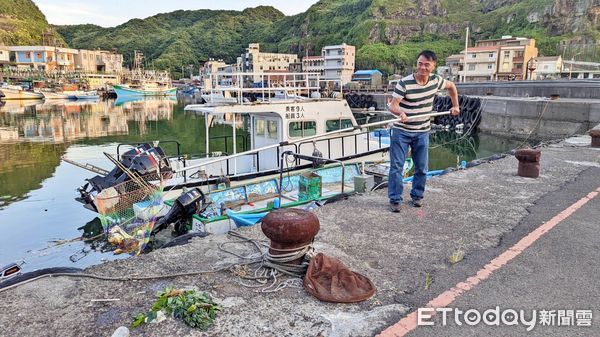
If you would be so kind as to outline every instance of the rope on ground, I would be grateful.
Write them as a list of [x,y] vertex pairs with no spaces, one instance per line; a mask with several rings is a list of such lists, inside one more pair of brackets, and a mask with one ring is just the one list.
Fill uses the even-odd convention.
[[545,104],[542,111],[539,116],[536,122],[529,133],[528,132],[527,137],[515,148],[517,149],[521,148],[527,141],[531,136],[537,128],[543,117],[549,105],[550,101],[548,99],[545,103]]
[[37,277],[22,281],[0,289],[1,292],[47,277],[66,277],[85,278],[89,278],[107,281],[136,281],[151,280],[167,278],[172,278],[190,276],[195,276],[203,274],[208,274],[228,270],[234,266],[255,263],[257,262],[243,262],[239,261],[216,269],[181,273],[146,276],[138,276],[116,277],[98,275],[83,273],[54,273],[41,275]]
[[[254,292],[261,292],[266,293],[279,291],[287,287],[302,288],[302,278],[305,274],[308,267],[308,262],[305,258],[309,258],[313,255],[314,249],[311,244],[306,245],[292,249],[276,249],[268,246],[265,242],[247,237],[236,231],[230,231],[228,235],[241,239],[234,241],[226,242],[219,245],[219,248],[223,251],[243,259],[256,259],[243,267],[237,266],[233,266],[230,271],[235,275],[239,277],[239,284],[245,287],[257,289]],[[245,256],[238,253],[225,249],[225,245],[239,243],[251,244],[255,251],[254,253]],[[248,266],[254,264],[259,264],[253,271],[249,270]],[[300,264],[291,263],[289,262],[304,258]],[[290,276],[291,278],[284,280],[280,280],[280,276]],[[252,280],[254,284],[245,283],[244,280]],[[275,251],[281,254],[273,254],[269,251]],[[263,248],[269,248],[264,251]]]

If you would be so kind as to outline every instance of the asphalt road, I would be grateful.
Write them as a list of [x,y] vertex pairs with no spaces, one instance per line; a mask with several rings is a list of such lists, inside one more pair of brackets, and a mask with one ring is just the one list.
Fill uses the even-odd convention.
[[[491,276],[460,296],[448,307],[453,309],[447,315],[446,326],[442,324],[442,312],[427,321],[433,322],[434,326],[419,326],[407,336],[588,336],[600,336],[600,284],[597,279],[600,268],[600,196],[596,196],[537,240],[521,254],[496,271]],[[530,209],[530,215],[524,218],[518,231],[508,236],[496,253],[509,247],[523,235],[523,231],[534,229],[591,192],[600,188],[600,168],[592,167],[582,172],[576,180],[538,200]],[[507,325],[501,321],[498,325],[488,325],[481,321],[474,326],[467,325],[463,314],[459,315],[460,326],[455,321],[456,309],[463,311],[474,309],[480,314],[497,307],[488,318],[492,320],[497,314],[507,312],[506,321],[513,321],[506,309],[523,310],[526,321],[531,321],[534,309],[536,319],[534,323]],[[437,280],[449,288],[454,287],[458,274],[445,280]],[[484,261],[470,261],[466,269],[481,265]],[[469,316],[475,321],[477,314],[473,312]],[[554,316],[550,324],[544,319]]]

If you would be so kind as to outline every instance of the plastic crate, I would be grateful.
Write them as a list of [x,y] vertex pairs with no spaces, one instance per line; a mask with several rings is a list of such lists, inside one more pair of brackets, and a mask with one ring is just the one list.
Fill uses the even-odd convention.
[[321,176],[313,172],[307,172],[300,175],[299,179],[298,188],[299,186],[298,198],[300,201],[311,200],[317,199],[321,197],[322,193],[322,180]]

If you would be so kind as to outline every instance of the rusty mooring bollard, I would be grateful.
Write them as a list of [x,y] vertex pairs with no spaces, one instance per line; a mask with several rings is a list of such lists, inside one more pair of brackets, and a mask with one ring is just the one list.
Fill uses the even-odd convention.
[[[308,211],[299,209],[278,209],[271,212],[264,217],[262,221],[261,228],[264,234],[271,240],[269,252],[272,255],[283,255],[292,253],[299,250],[304,246],[311,243],[314,237],[318,232],[320,228],[320,224],[318,218],[312,213]],[[288,262],[292,264],[300,264],[303,258]]]
[[590,130],[589,134],[591,137],[591,146],[594,147],[600,147],[600,129],[594,129]]
[[523,177],[538,178],[540,171],[540,163],[541,151],[538,149],[521,149],[516,151],[515,156],[519,161],[518,172],[519,176]]

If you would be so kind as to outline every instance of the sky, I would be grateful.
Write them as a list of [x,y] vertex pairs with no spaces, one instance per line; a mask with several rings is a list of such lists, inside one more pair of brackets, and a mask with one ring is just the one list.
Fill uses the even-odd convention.
[[33,0],[44,14],[49,23],[59,25],[85,24],[90,23],[105,27],[114,27],[134,18],[145,18],[160,13],[164,13],[182,9],[187,10],[207,9],[218,10],[242,10],[249,7],[254,7],[262,5],[269,5],[275,7],[286,15],[294,15],[305,11],[318,0],[221,0],[217,1],[195,0],[107,0],[98,1],[84,0],[79,1],[71,0]]

